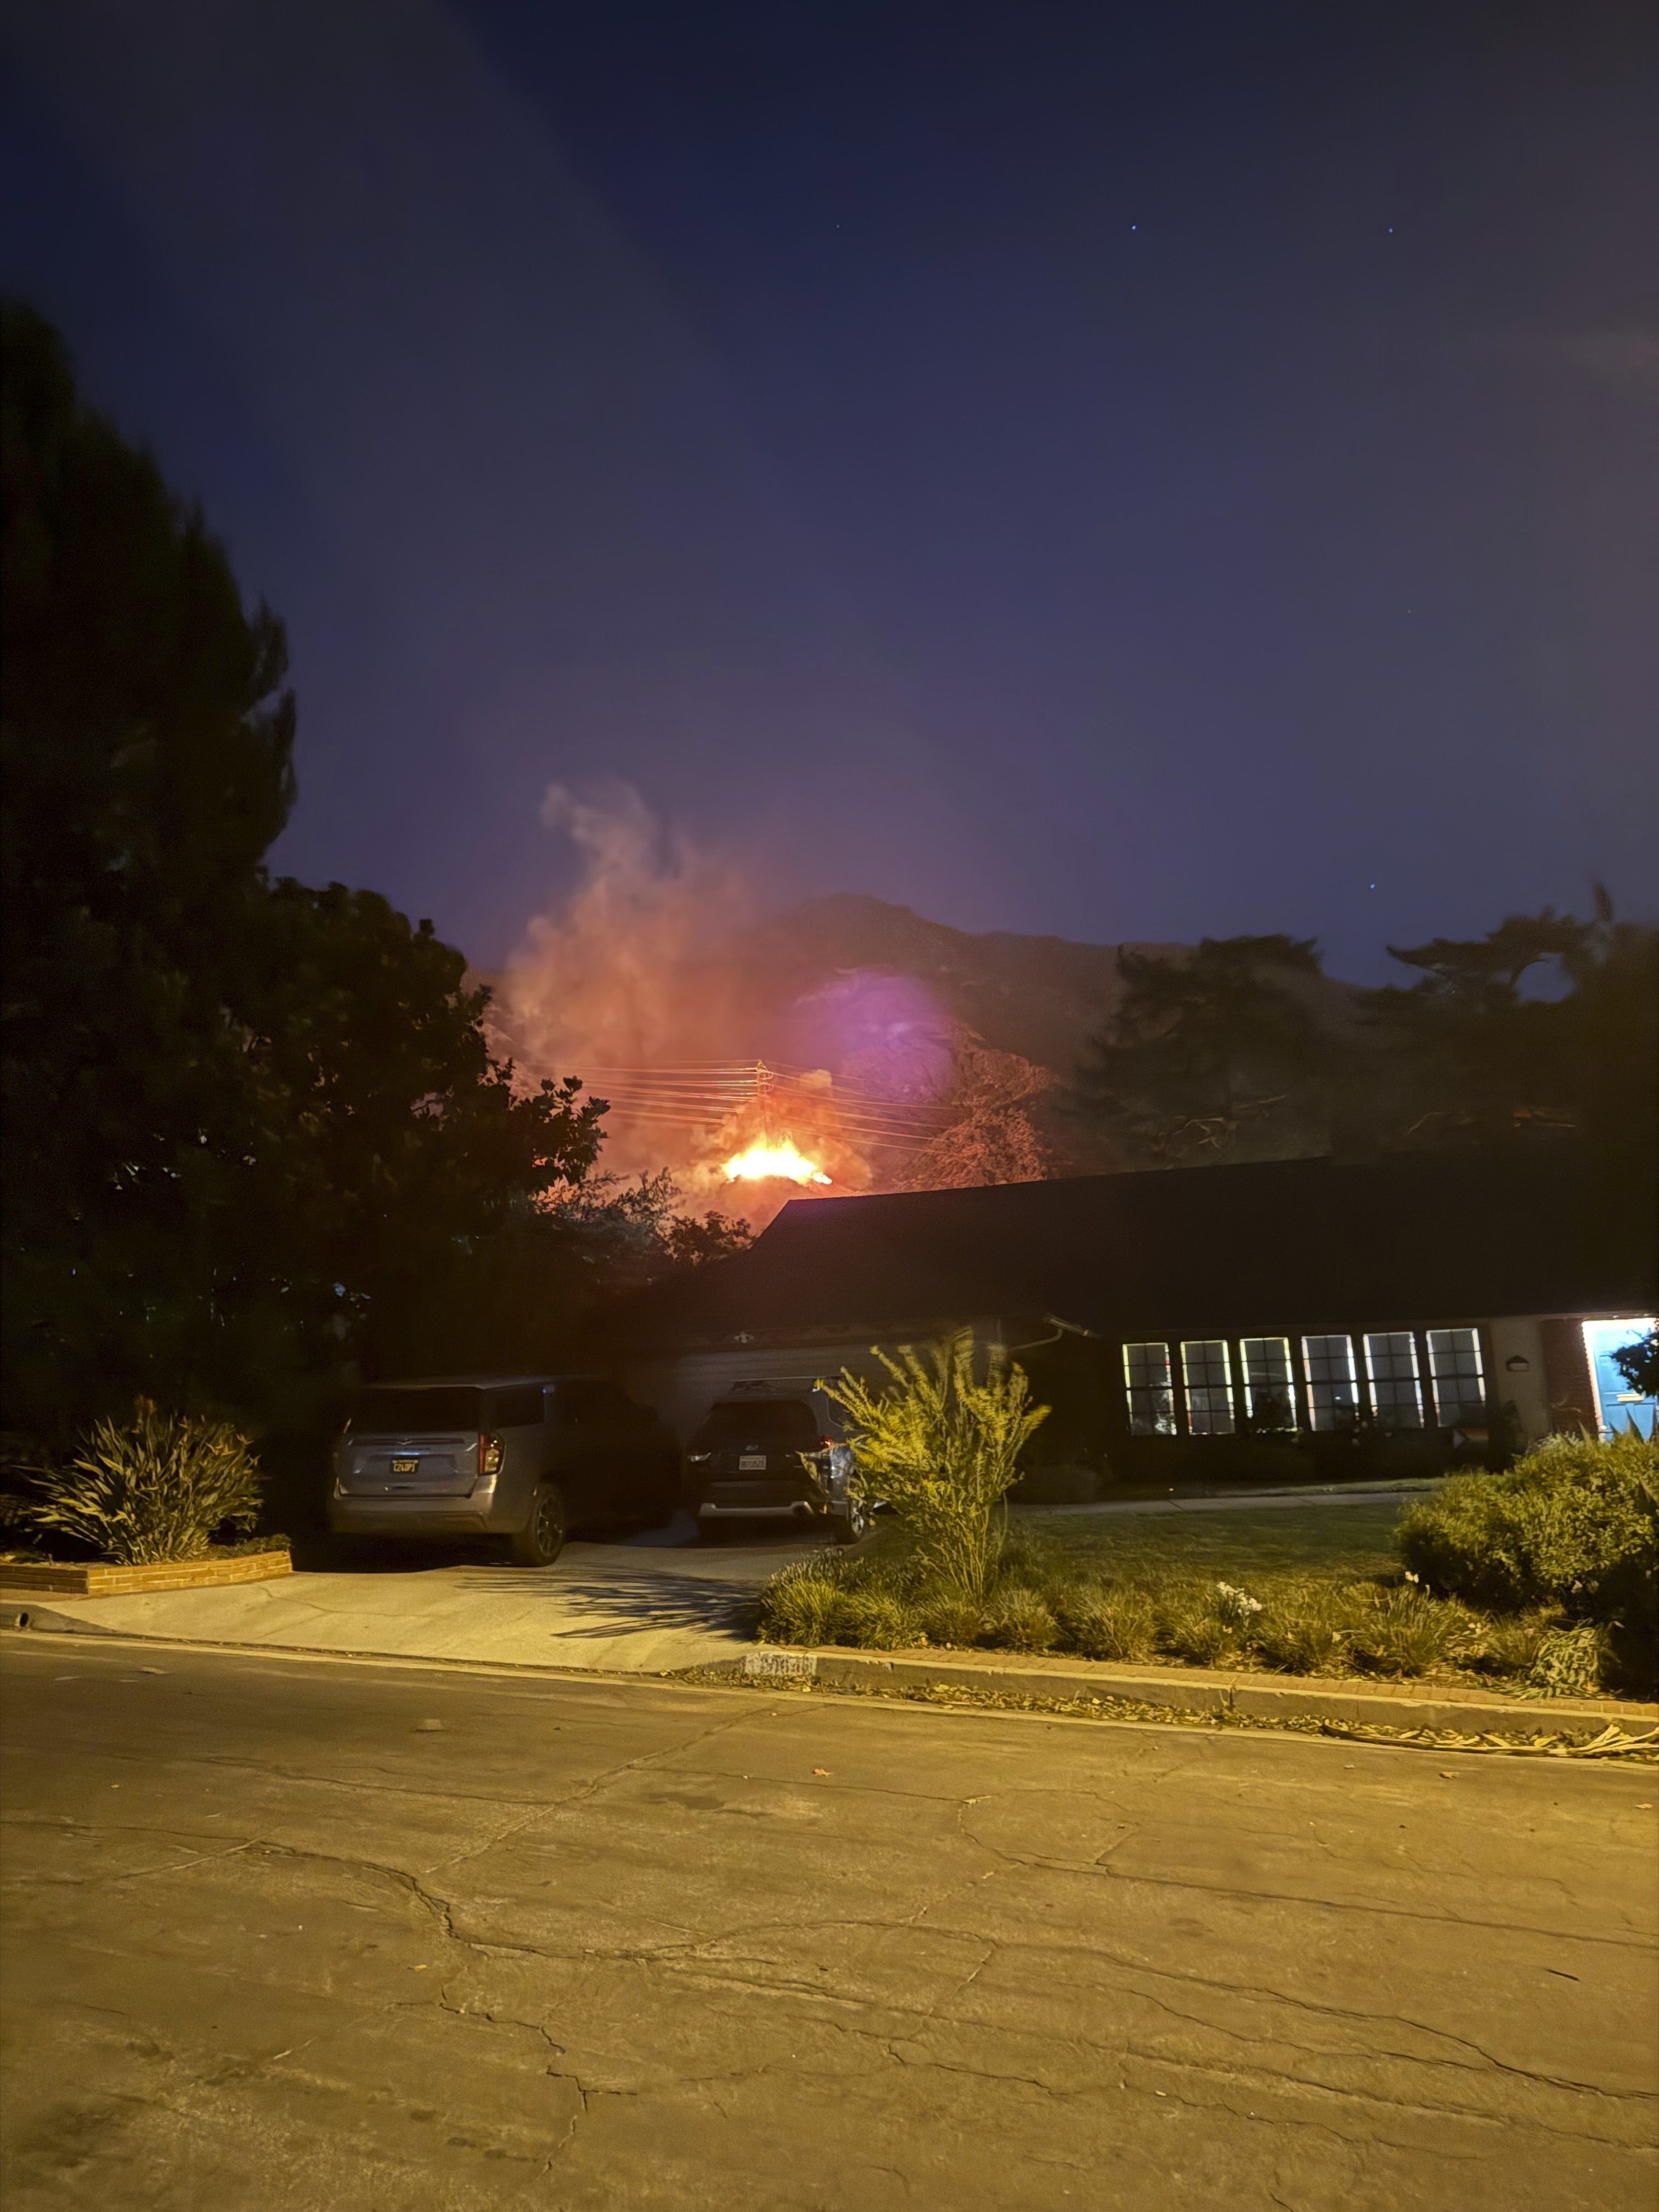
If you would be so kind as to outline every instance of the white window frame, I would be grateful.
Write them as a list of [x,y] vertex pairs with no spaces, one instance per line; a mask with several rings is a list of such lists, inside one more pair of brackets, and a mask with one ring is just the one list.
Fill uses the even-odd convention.
[[[1299,1341],[1307,1395],[1309,1425],[1315,1433],[1334,1433],[1358,1422],[1364,1410],[1352,1336],[1346,1332],[1329,1331],[1304,1336]],[[1324,1352],[1316,1354],[1310,1347],[1339,1345],[1344,1348],[1346,1371],[1342,1376],[1316,1375],[1316,1361],[1327,1362],[1331,1355]],[[1320,1394],[1346,1389],[1351,1402],[1346,1409],[1322,1401]]]
[[[1287,1335],[1243,1337],[1239,1343],[1242,1391],[1247,1416],[1254,1420],[1261,1408],[1261,1402],[1271,1397],[1284,1396],[1286,1428],[1294,1429],[1299,1426],[1295,1351]],[[1283,1375],[1273,1375],[1266,1371],[1267,1363],[1254,1356],[1261,1349],[1277,1349],[1282,1358]]]
[[1424,1425],[1424,1395],[1414,1331],[1409,1329],[1367,1332],[1362,1340],[1372,1414],[1380,1428],[1396,1431],[1420,1430]]
[[[1226,1339],[1183,1340],[1180,1345],[1182,1379],[1186,1402],[1188,1431],[1190,1435],[1232,1435],[1237,1428],[1231,1345]],[[1195,1379],[1194,1354],[1201,1355],[1203,1373]]]
[[[1427,1330],[1426,1335],[1430,1367],[1430,1381],[1437,1425],[1443,1430],[1464,1427],[1485,1428],[1488,1419],[1485,1356],[1479,1327],[1469,1325]],[[1457,1362],[1472,1354],[1474,1396],[1468,1396],[1464,1387],[1471,1377]],[[1457,1395],[1449,1402],[1444,1387],[1449,1383],[1456,1388]],[[1468,1340],[1461,1348],[1451,1342],[1458,1338]],[[1443,1357],[1451,1363],[1443,1370]]]
[[[1173,1369],[1169,1342],[1162,1340],[1125,1341],[1121,1348],[1125,1399],[1131,1435],[1174,1435],[1177,1433],[1176,1407]],[[1146,1381],[1146,1364],[1143,1363],[1139,1372],[1130,1354],[1155,1352],[1161,1356],[1163,1382]],[[1139,1401],[1162,1397],[1164,1413],[1147,1420],[1140,1411]]]

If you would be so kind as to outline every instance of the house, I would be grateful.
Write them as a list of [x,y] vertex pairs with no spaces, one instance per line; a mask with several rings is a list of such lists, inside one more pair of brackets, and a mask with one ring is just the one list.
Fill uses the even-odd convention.
[[1483,1435],[1494,1413],[1528,1440],[1557,1428],[1607,1425],[1606,1363],[1599,1383],[1585,1324],[1618,1322],[1632,1339],[1656,1308],[1654,1241],[1607,1200],[1592,1164],[1573,1146],[1541,1144],[1501,1152],[1412,1152],[1356,1164],[1322,1158],[1143,1172],[934,1192],[792,1201],[746,1253],[636,1293],[611,1316],[611,1347],[631,1381],[686,1436],[715,1397],[744,1382],[802,1387],[844,1366],[868,1372],[873,1346],[922,1342],[964,1326],[1018,1352],[1045,1389],[1063,1358],[1100,1446],[1143,1462],[1175,1443],[1293,1425],[1317,1439],[1378,1429]]

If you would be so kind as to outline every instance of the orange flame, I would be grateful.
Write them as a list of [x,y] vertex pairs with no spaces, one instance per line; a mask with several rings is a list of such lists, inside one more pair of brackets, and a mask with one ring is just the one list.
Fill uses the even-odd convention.
[[757,1141],[726,1161],[724,1172],[728,1182],[782,1178],[801,1184],[830,1185],[832,1178],[799,1151],[793,1140],[787,1138],[777,1143]]

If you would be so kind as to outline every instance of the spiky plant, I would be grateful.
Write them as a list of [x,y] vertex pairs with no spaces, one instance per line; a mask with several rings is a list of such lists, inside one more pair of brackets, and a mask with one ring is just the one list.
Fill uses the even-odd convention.
[[205,1555],[214,1532],[227,1524],[246,1534],[257,1523],[261,1490],[259,1470],[248,1438],[230,1423],[161,1410],[142,1398],[127,1424],[105,1419],[92,1425],[72,1459],[33,1471],[34,1492],[26,1505],[27,1518],[35,1528],[70,1536],[115,1564],[141,1565],[193,1559]]

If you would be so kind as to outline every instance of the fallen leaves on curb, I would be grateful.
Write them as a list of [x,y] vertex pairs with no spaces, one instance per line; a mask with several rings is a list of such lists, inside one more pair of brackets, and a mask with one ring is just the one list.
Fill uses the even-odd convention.
[[794,1696],[840,1696],[933,1705],[951,1709],[1014,1711],[1067,1718],[1138,1723],[1199,1729],[1297,1733],[1385,1747],[1433,1750],[1446,1753],[1565,1758],[1578,1759],[1632,1759],[1641,1765],[1659,1764],[1659,1726],[1634,1735],[1612,1722],[1593,1736],[1565,1730],[1474,1734],[1453,1730],[1413,1729],[1310,1715],[1247,1716],[1231,1709],[1206,1711],[1120,1698],[1083,1696],[1048,1698],[1018,1692],[984,1689],[958,1684],[826,1684],[808,1680],[752,1678],[723,1668],[676,1669],[669,1679]]

